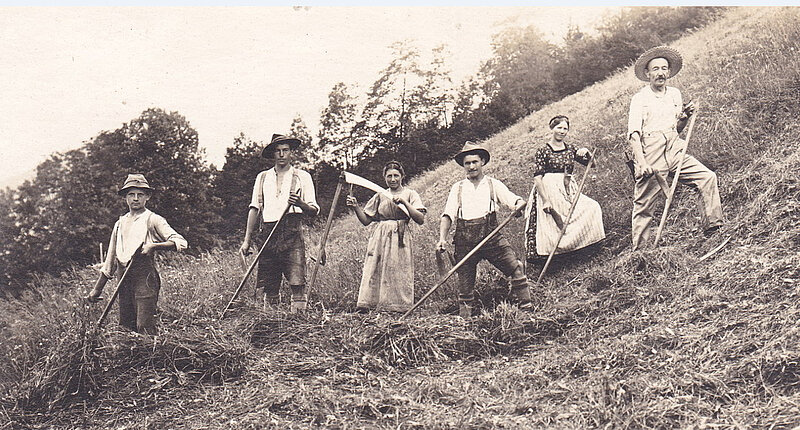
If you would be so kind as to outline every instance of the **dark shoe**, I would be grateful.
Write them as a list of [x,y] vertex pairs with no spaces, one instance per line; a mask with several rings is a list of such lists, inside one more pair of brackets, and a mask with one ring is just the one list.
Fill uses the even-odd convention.
[[527,278],[524,277],[519,279],[512,279],[510,282],[511,286],[511,290],[512,296],[516,299],[521,303],[530,303],[531,299],[530,289],[529,287]]
[[705,237],[709,237],[716,233],[723,226],[721,225],[716,225],[706,228],[703,233]]

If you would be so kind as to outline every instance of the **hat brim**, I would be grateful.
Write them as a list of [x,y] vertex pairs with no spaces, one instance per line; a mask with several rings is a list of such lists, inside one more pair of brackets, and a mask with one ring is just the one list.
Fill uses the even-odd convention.
[[463,166],[464,162],[464,158],[468,155],[480,155],[482,154],[485,161],[484,165],[488,164],[490,159],[490,155],[487,150],[478,148],[479,149],[474,149],[467,151],[461,152],[454,157],[455,161],[460,165]]
[[301,142],[299,139],[293,138],[284,138],[277,140],[273,141],[264,148],[261,153],[261,158],[273,158],[272,154],[276,145],[280,144],[288,144],[292,150],[296,150],[300,146]]
[[124,187],[119,190],[118,190],[117,194],[121,196],[125,196],[126,195],[128,190],[135,188],[146,190],[151,194],[156,191],[153,188],[135,185],[131,185],[131,186]]
[[683,60],[681,54],[676,50],[672,48],[663,46],[659,46],[645,51],[636,61],[634,67],[634,71],[637,78],[643,81],[649,82],[649,79],[645,73],[647,65],[652,59],[659,58],[664,58],[669,62],[670,72],[668,78],[671,78],[678,74],[682,67]]

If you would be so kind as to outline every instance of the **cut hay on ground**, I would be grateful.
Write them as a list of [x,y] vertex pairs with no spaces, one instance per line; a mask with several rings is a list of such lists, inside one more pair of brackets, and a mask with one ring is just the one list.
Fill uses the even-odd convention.
[[107,409],[121,408],[134,403],[144,406],[155,403],[162,390],[204,383],[220,383],[238,378],[246,369],[249,345],[238,337],[222,334],[220,328],[198,321],[193,325],[178,327],[166,326],[158,336],[144,336],[113,326],[100,332],[90,329],[64,336],[51,351],[30,369],[29,376],[4,401],[12,415],[24,422],[35,422],[54,411],[92,404],[100,404]]

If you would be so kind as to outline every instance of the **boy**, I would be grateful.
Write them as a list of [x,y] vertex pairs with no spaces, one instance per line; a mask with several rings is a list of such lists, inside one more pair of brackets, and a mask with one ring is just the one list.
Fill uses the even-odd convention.
[[[154,263],[154,255],[156,250],[184,250],[187,246],[186,240],[171,227],[163,217],[152,212],[145,207],[153,191],[143,174],[129,174],[118,194],[125,199],[129,212],[118,219],[113,228],[108,248],[108,253],[95,286],[86,298],[93,303],[99,302],[105,284],[116,272],[120,277],[128,265],[132,265],[124,282],[119,289],[119,311],[120,325],[143,334],[156,334],[155,314],[160,284],[160,278]],[[142,245],[141,254],[132,259],[139,245]]]

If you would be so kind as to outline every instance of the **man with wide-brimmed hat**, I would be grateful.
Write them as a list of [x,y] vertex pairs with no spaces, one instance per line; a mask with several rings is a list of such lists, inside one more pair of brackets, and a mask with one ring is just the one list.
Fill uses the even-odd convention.
[[[455,221],[456,226],[454,236],[455,257],[459,262],[498,225],[496,213],[497,206],[500,202],[520,215],[526,204],[525,200],[510,191],[500,180],[484,175],[483,168],[490,160],[490,152],[477,143],[467,141],[462,149],[453,159],[464,168],[467,178],[457,182],[451,187],[440,223],[440,231],[437,249],[441,251],[445,249],[450,228]],[[465,319],[471,316],[474,299],[474,289],[477,265],[481,260],[486,259],[510,279],[512,293],[520,303],[520,308],[528,309],[532,307],[527,278],[524,272],[522,263],[516,256],[510,244],[499,232],[458,269],[459,297],[459,315]]]
[[245,235],[241,248],[243,254],[248,255],[251,251],[252,236],[257,224],[261,224],[261,236],[262,244],[274,227],[274,233],[259,259],[256,286],[264,292],[265,307],[279,304],[279,295],[282,278],[286,278],[292,292],[290,312],[306,310],[307,300],[305,289],[305,248],[301,228],[303,215],[317,215],[320,209],[316,201],[315,191],[311,175],[307,172],[292,166],[294,152],[301,144],[299,139],[274,133],[270,143],[263,149],[261,157],[274,160],[275,166],[259,173],[256,178],[252,194]]
[[[143,174],[129,174],[118,193],[126,202],[129,212],[118,219],[113,228],[105,261],[100,269],[101,273],[95,286],[86,298],[93,303],[100,300],[100,296],[107,281],[116,274],[121,276],[127,266],[131,266],[123,283],[119,288],[119,317],[120,325],[143,334],[156,334],[155,315],[160,285],[160,278],[154,262],[154,255],[156,250],[184,250],[187,246],[186,240],[171,227],[163,217],[147,209],[146,205],[153,191]],[[141,244],[141,254],[133,258],[134,254]]]
[[[694,105],[690,102],[684,105],[680,91],[676,88],[666,85],[668,79],[676,75],[682,67],[683,61],[681,54],[675,49],[664,46],[657,46],[646,51],[637,60],[634,67],[636,77],[648,83],[632,97],[629,112],[628,133],[633,159],[635,186],[632,219],[632,239],[634,251],[646,244],[649,238],[655,202],[661,188],[655,175],[665,178],[676,171],[681,150],[686,147],[686,142],[678,136],[686,126],[688,118],[694,114]],[[702,196],[706,221],[705,234],[710,234],[719,229],[723,222],[721,205],[716,174],[692,156],[684,154],[679,180],[696,188]]]

